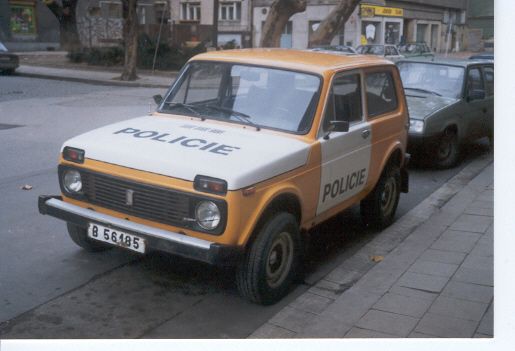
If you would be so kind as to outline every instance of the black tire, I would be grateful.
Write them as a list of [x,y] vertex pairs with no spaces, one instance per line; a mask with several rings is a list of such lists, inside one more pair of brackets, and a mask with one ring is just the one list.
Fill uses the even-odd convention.
[[360,202],[360,211],[362,219],[365,225],[377,229],[383,229],[390,225],[393,221],[398,204],[401,190],[401,179],[400,170],[397,165],[389,165],[384,169],[378,182],[372,192]]
[[96,252],[108,250],[112,248],[111,245],[106,244],[92,240],[87,237],[87,229],[80,227],[70,223],[67,223],[67,227],[70,238],[79,246],[87,251],[92,252]]
[[262,227],[237,268],[236,277],[237,286],[241,295],[255,303],[266,305],[274,304],[287,294],[295,278],[299,266],[301,246],[299,232],[299,226],[294,216],[289,213],[282,212],[269,218]]
[[434,161],[436,166],[441,169],[453,167],[457,164],[459,157],[459,145],[458,138],[456,132],[450,129],[446,129],[443,134],[438,141],[436,148],[435,158]]

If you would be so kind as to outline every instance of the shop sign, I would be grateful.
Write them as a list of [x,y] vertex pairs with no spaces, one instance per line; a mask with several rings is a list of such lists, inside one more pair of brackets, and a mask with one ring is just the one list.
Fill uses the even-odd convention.
[[371,5],[361,4],[360,13],[361,17],[372,17],[376,16],[397,17],[403,17],[403,9],[401,8],[386,7]]
[[33,5],[17,4],[10,4],[10,29],[12,34],[31,35],[36,33],[36,27],[35,8]]

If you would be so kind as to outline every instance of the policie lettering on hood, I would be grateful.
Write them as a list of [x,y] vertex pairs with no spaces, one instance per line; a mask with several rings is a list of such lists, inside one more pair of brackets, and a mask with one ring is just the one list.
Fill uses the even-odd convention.
[[139,129],[128,127],[115,132],[112,134],[124,134],[131,135],[136,138],[147,139],[164,143],[181,145],[181,146],[189,148],[195,148],[204,151],[227,156],[228,155],[235,150],[241,149],[240,147],[232,146],[215,142],[210,142],[207,140],[199,138],[192,138],[185,136],[173,137],[168,133],[161,133],[157,131],[147,130],[143,131]]

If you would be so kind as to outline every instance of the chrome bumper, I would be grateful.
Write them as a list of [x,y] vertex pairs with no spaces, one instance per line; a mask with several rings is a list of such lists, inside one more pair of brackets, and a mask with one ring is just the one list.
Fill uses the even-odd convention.
[[58,218],[82,227],[86,228],[89,222],[94,222],[108,227],[115,228],[129,232],[145,238],[148,248],[167,252],[181,256],[213,264],[231,264],[235,263],[235,259],[241,254],[241,250],[236,247],[224,245],[209,241],[187,236],[182,234],[153,227],[133,222],[97,212],[91,209],[84,208],[62,201],[62,198],[58,196],[40,196],[38,200],[38,206],[40,214],[49,215]]

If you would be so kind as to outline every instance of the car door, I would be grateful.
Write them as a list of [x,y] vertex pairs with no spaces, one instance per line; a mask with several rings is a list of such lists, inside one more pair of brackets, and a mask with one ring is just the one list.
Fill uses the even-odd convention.
[[398,72],[395,66],[383,66],[385,67],[369,68],[364,71],[364,88],[366,100],[366,118],[371,131],[371,139],[370,143],[371,147],[369,181],[368,185],[370,189],[376,184],[381,174],[384,165],[391,149],[400,142],[404,144],[407,138],[407,129],[409,122],[405,106],[400,99],[404,98],[402,85]]
[[466,77],[465,92],[465,112],[463,117],[465,121],[464,130],[464,135],[461,136],[471,140],[486,135],[484,119],[485,121],[485,111],[487,111],[488,102],[487,102],[482,73],[479,65],[475,65],[468,68]]
[[494,69],[493,65],[484,65],[482,67],[486,98],[485,96],[485,105],[482,110],[483,114],[481,129],[487,132],[486,136],[493,132],[494,124]]
[[[370,163],[370,149],[371,132],[369,123],[364,120],[363,105],[362,74],[358,71],[336,73],[333,78],[325,109],[323,120],[319,135],[322,156],[321,169],[321,179],[317,215],[330,209],[342,203],[362,191],[367,183]],[[346,121],[350,124],[347,132],[331,132],[331,121]]]

